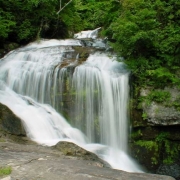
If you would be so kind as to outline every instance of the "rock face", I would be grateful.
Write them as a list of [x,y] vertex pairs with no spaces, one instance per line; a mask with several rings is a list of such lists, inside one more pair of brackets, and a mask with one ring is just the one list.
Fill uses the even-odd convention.
[[14,115],[12,111],[9,108],[2,104],[0,104],[0,133],[4,132],[12,135],[23,136],[25,136],[26,135],[20,119]]
[[[177,88],[173,87],[175,88],[166,88],[162,90],[154,90],[154,94],[152,97],[152,90],[148,89],[149,90],[143,89],[141,89],[141,96],[145,98],[150,100],[151,101],[147,103],[147,102],[142,103],[142,108],[145,115],[146,113],[146,116],[147,122],[151,124],[152,125],[160,125],[164,126],[173,125],[180,125],[180,112],[179,110],[180,104],[179,100],[180,96],[180,92]],[[169,97],[167,96],[169,93]]]
[[153,125],[161,125],[165,126],[172,125],[180,125],[180,111],[178,111],[173,107],[166,107],[162,105],[160,105],[154,102],[153,102],[148,106],[146,106],[143,108],[145,113],[147,114],[147,119],[148,123],[152,124]]
[[148,171],[161,174],[171,175],[177,179],[179,178],[180,171],[179,167],[180,163],[179,159],[180,157],[180,119],[180,99],[180,90],[175,87],[171,88],[157,89],[152,89],[147,87],[143,89],[139,89],[139,92],[133,100],[134,104],[132,106],[131,118],[132,126],[131,142],[130,143],[132,156],[137,159],[140,163],[146,167]]
[[99,164],[100,167],[110,167],[110,165],[106,162],[102,160],[96,155],[91,152],[88,151],[71,142],[68,142],[62,141],[60,142],[53,147],[58,150],[64,154],[64,155],[69,156],[78,157],[78,159],[89,160],[94,161]]
[[86,180],[90,179],[97,180],[174,180],[174,178],[167,176],[150,174],[142,173],[130,173],[118,170],[114,170],[109,168],[99,167],[94,161],[88,160],[83,160],[77,159],[73,157],[65,156],[60,152],[54,148],[46,147],[35,145],[20,145],[12,143],[4,143],[0,142],[0,151],[1,155],[0,158],[1,166],[6,166],[8,165],[12,167],[12,173],[8,178],[12,180],[46,180]]
[[167,175],[175,177],[176,179],[180,179],[180,165],[176,164],[172,164],[174,165],[161,165],[158,170],[157,173],[158,174],[167,174]]

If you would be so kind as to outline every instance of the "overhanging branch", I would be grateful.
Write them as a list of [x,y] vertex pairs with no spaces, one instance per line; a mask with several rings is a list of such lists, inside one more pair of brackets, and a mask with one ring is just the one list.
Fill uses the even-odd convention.
[[56,13],[58,14],[67,6],[73,1],[71,0],[62,7],[61,6],[61,0],[60,1],[60,8],[58,12]]

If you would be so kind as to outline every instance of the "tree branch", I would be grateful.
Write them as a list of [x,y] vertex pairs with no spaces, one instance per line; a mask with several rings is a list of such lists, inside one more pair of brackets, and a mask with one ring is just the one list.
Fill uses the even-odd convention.
[[60,8],[58,12],[56,13],[58,14],[67,6],[73,1],[71,0],[67,3],[61,8],[61,0],[60,1]]

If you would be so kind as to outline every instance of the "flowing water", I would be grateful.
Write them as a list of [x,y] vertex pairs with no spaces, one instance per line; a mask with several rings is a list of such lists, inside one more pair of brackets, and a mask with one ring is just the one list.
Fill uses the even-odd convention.
[[[123,63],[116,61],[116,57],[110,53],[99,51],[90,53],[87,59],[80,62],[79,53],[75,51],[75,47],[82,47],[82,41],[78,40],[70,39],[68,40],[43,40],[39,42],[32,43],[24,47],[11,52],[0,61],[0,102],[8,106],[22,121],[28,137],[41,144],[51,146],[62,140],[72,141],[88,150],[92,151],[108,162],[114,168],[132,172],[142,172],[131,158],[127,155],[128,133],[128,106],[129,88],[128,81],[129,73]],[[70,125],[67,121],[59,112],[63,113],[64,109],[68,110],[68,114]],[[93,31],[92,35],[95,35]]]

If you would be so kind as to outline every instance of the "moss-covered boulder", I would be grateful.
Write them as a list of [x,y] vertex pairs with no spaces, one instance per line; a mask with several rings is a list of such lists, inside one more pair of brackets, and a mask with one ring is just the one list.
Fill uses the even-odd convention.
[[61,152],[66,156],[78,157],[76,158],[80,159],[94,161],[98,163],[100,165],[98,166],[105,167],[110,167],[110,165],[106,162],[101,159],[95,154],[86,150],[71,142],[61,141],[55,145],[54,148],[57,149]]

